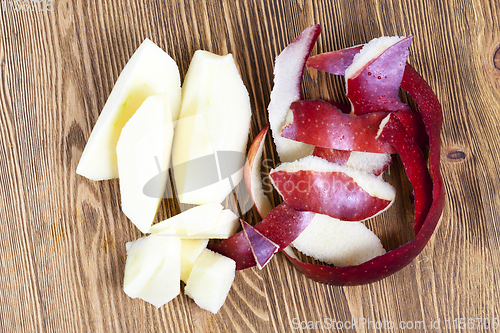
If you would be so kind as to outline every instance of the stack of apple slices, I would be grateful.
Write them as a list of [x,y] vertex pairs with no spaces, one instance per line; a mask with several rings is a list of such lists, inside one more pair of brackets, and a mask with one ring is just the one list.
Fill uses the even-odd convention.
[[[201,307],[216,313],[222,305],[234,280],[235,262],[206,248],[210,238],[228,238],[241,226],[237,216],[229,210],[224,210],[220,204],[241,180],[243,176],[244,159],[250,124],[251,112],[249,96],[236,67],[232,55],[220,56],[201,50],[194,54],[181,90],[179,70],[174,60],[147,38],[135,52],[121,73],[101,113],[85,148],[76,172],[92,180],[119,178],[122,210],[139,230],[150,235],[127,244],[127,261],[125,271],[124,290],[131,297],[139,297],[158,307],[169,301],[179,293],[181,280],[186,283],[185,292]],[[176,192],[181,202],[200,205],[152,226],[168,180],[171,158],[172,160]],[[205,161],[213,161],[211,167]]]
[[194,207],[157,224],[152,227],[150,235],[132,242],[127,243],[127,260],[125,269],[124,290],[131,298],[140,298],[158,307],[167,303],[180,293],[180,280],[186,284],[184,291],[189,296],[202,308],[216,313],[223,304],[232,284],[235,272],[235,262],[231,259],[207,249],[209,238],[226,238],[235,233],[240,225],[238,217],[228,209],[223,209],[222,204],[212,203]]

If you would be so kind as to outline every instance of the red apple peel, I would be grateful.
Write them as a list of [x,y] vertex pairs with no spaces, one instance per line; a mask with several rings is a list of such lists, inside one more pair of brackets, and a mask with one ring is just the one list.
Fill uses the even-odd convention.
[[[442,113],[440,104],[432,90],[422,77],[407,63],[401,85],[413,98],[417,104],[423,119],[429,139],[429,148],[430,152],[429,163],[429,172],[432,179],[432,204],[419,230],[413,240],[398,248],[364,263],[360,265],[337,268],[322,265],[318,265],[302,262],[284,252],[286,256],[297,269],[310,278],[318,282],[337,285],[359,285],[377,281],[395,273],[411,262],[423,249],[432,235],[440,219],[444,205],[445,195],[440,168],[440,134],[442,122]],[[411,169],[412,165],[406,165],[404,170]]]
[[261,269],[269,262],[276,252],[278,252],[280,247],[276,244],[264,236],[258,231],[253,227],[243,220],[240,220],[242,225],[244,234],[248,242],[252,252],[258,268]]
[[387,116],[387,112],[373,112],[369,114],[354,117],[348,114],[342,113],[338,108],[327,102],[320,100],[301,100],[292,103],[290,107],[293,113],[293,122],[282,129],[282,136],[286,138],[325,148],[332,148],[342,150],[350,150],[377,153],[387,153],[392,154],[396,152],[392,146],[386,143],[382,143],[376,139],[376,137],[381,120]]
[[[264,236],[279,246],[279,251],[283,250],[287,246],[300,235],[301,232],[305,229],[312,219],[315,213],[310,212],[301,212],[297,211],[285,203],[282,203],[274,208],[263,220],[253,227]],[[247,239],[242,230],[232,236],[208,247],[211,250],[219,253],[235,260],[237,270],[243,269],[256,266],[256,262],[251,248]]]
[[[398,96],[400,84],[403,76],[405,64],[409,54],[408,48],[412,40],[412,35],[396,43],[388,48],[379,56],[365,64],[361,69],[356,71],[351,75],[348,68],[346,72],[346,93],[352,105],[352,113],[356,115],[361,115],[376,111],[392,111],[409,110],[408,106],[401,102]],[[370,42],[363,47],[370,47]],[[357,61],[355,57],[353,64]]]

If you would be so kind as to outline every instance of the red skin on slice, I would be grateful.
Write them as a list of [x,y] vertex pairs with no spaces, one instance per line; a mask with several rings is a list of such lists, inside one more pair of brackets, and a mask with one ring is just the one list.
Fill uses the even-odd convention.
[[262,269],[270,260],[279,249],[280,247],[276,244],[264,236],[253,227],[246,222],[240,219],[242,225],[244,234],[247,239],[257,265],[259,269]]
[[316,156],[320,157],[330,162],[335,163],[340,165],[344,165],[348,161],[351,154],[351,151],[341,150],[331,148],[315,147],[314,152],[313,150],[313,155]]
[[[432,90],[425,81],[411,66],[407,64],[401,85],[413,98],[418,106],[424,122],[429,139],[430,156],[429,161],[429,170],[432,181],[432,193],[425,193],[432,198],[432,204],[421,226],[414,239],[406,244],[381,256],[375,258],[360,265],[337,268],[322,265],[318,265],[301,262],[285,253],[293,265],[308,277],[318,282],[337,285],[360,285],[380,280],[400,270],[412,261],[423,249],[432,235],[437,225],[443,210],[445,197],[442,178],[440,171],[440,133],[442,122],[442,113],[440,104]],[[405,170],[412,169],[414,164],[405,163]],[[405,159],[412,159],[407,157]]]
[[306,65],[308,67],[314,68],[318,70],[330,73],[336,75],[345,75],[345,69],[352,64],[354,56],[361,50],[364,45],[360,45],[348,48],[340,50],[324,53],[311,57],[307,60]]
[[410,36],[398,42],[387,49],[377,58],[371,62],[367,63],[363,69],[355,73],[353,77],[346,77],[346,93],[352,105],[352,113],[356,115],[361,115],[376,111],[392,111],[409,110],[408,106],[401,102],[398,96],[400,84],[403,76],[406,61],[409,54],[408,48],[413,38]]
[[262,180],[259,173],[254,171],[260,170],[260,167],[254,163],[261,163],[262,154],[262,150],[265,143],[265,139],[269,129],[269,122],[255,138],[251,145],[247,154],[246,162],[244,168],[244,176],[246,187],[261,218],[263,218],[272,210],[272,206],[268,198],[264,193],[262,189]]
[[332,148],[342,150],[349,150],[378,153],[387,153],[392,154],[396,152],[391,145],[375,140],[381,120],[388,115],[384,112],[375,112],[365,115],[355,117],[342,113],[338,108],[327,102],[320,100],[300,100],[292,103],[290,107],[293,113],[293,122],[287,126],[282,131],[282,136],[286,138],[325,148]]
[[373,217],[385,209],[391,204],[391,200],[382,199],[370,195],[348,175],[342,172],[323,172],[307,170],[300,170],[295,172],[281,171],[272,171],[270,175],[276,188],[283,197],[284,201],[293,208],[300,211],[309,211],[330,216],[345,221],[361,221]]
[[[308,226],[314,215],[312,212],[303,212],[297,211],[285,203],[276,206],[264,219],[253,227],[264,236],[279,246],[279,252],[286,247],[299,236],[302,231]],[[248,268],[256,265],[253,252],[242,230],[232,236],[208,247],[211,250],[219,253],[235,260],[237,270]]]

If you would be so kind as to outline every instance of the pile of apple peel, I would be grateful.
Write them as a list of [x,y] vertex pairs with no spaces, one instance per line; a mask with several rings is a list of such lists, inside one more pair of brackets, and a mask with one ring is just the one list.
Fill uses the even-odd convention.
[[[181,87],[179,70],[174,60],[164,51],[147,38],[134,53],[122,71],[92,131],[77,168],[77,173],[92,180],[119,179],[122,211],[140,231],[149,235],[126,244],[127,256],[124,277],[124,290],[131,298],[140,298],[158,307],[170,301],[180,293],[182,280],[185,284],[184,293],[189,296],[202,308],[216,313],[223,304],[234,280],[236,263],[231,259],[208,249],[207,245],[210,239],[224,239],[234,234],[241,225],[239,218],[231,211],[222,207],[221,203],[242,179],[251,117],[250,98],[231,54],[220,56],[201,50],[195,52]],[[164,198],[171,171],[175,196],[181,203],[198,205],[152,226],[160,203]],[[256,239],[248,229],[248,238]]]
[[[440,166],[440,136],[442,113],[439,101],[427,83],[407,62],[412,37],[382,37],[359,46],[308,57],[320,33],[319,24],[306,29],[284,49],[276,59],[274,84],[268,109],[270,122],[255,138],[250,148],[245,166],[245,181],[256,208],[263,220],[255,225],[254,229],[262,238],[258,244],[245,241],[246,233],[241,232],[208,247],[236,261],[236,270],[263,265],[269,261],[271,253],[282,251],[296,268],[308,277],[318,282],[336,285],[357,285],[373,282],[389,276],[407,265],[422,251],[436,227],[444,207],[444,194]],[[381,175],[391,163],[391,153],[399,155],[414,191],[415,203],[414,239],[396,249],[386,252],[377,237],[360,222],[378,215],[390,207],[395,197],[394,187],[382,180]],[[305,66],[336,75],[345,75],[346,94],[352,105],[320,100],[302,100],[302,77]],[[270,128],[281,163],[269,173],[272,183],[283,199],[283,203],[273,209],[263,189],[260,167],[265,138]],[[326,263],[321,265],[300,261],[291,247]],[[400,87],[412,97],[419,109],[413,110],[399,99]],[[423,149],[428,150],[428,161]]]

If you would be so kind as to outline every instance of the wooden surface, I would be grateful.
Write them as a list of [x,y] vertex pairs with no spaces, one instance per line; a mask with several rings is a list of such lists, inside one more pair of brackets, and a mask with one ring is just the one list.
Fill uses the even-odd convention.
[[[378,331],[409,331],[397,328],[401,325],[418,327],[423,321],[430,332],[432,320],[440,319],[442,331],[454,331],[454,319],[472,319],[476,328],[480,322],[474,318],[499,319],[500,269],[500,196],[499,191],[500,55],[495,54],[500,42],[500,5],[497,0],[301,1],[196,1],[53,1],[52,11],[24,11],[2,6],[0,27],[0,332],[252,332],[331,331],[316,324],[317,329],[294,329],[300,322],[333,320],[358,324],[358,329],[337,331],[369,332],[368,321],[396,326]],[[189,297],[181,295],[158,310],[143,301],[128,298],[122,290],[126,242],[142,236],[120,210],[118,180],[92,182],[74,173],[83,148],[118,75],[134,51],[147,36],[175,58],[183,78],[194,50],[204,49],[220,54],[232,52],[248,89],[254,111],[250,139],[266,124],[266,109],[273,83],[273,59],[297,34],[312,23],[320,23],[323,30],[313,54],[359,44],[382,35],[414,35],[409,60],[434,89],[444,109],[442,169],[447,197],[442,219],[426,248],[409,266],[382,281],[358,287],[335,287],[316,283],[299,274],[280,254],[263,270],[251,269],[238,272],[226,302],[217,315],[199,309]],[[387,179],[397,188],[398,200],[392,209],[369,223],[389,250],[411,239],[412,208],[411,189],[397,159]],[[344,100],[342,80],[310,70],[305,77],[306,97]],[[164,200],[158,219],[180,211],[176,202]],[[265,158],[275,158],[272,146],[268,139]],[[253,209],[245,217],[254,224],[258,221]],[[446,329],[448,319],[453,329]]]

